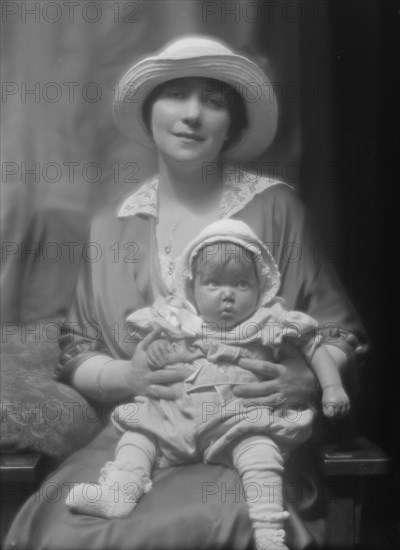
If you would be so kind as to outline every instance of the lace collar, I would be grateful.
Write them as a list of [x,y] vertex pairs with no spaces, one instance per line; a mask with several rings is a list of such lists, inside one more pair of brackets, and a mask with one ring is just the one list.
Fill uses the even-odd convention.
[[[229,218],[244,208],[255,196],[271,186],[278,184],[283,184],[287,185],[283,181],[259,175],[238,169],[236,165],[228,165],[223,168],[222,176],[223,190],[219,215],[219,219]],[[155,175],[149,179],[135,192],[125,199],[117,214],[117,218],[123,218],[141,214],[153,217],[158,221],[158,194],[159,176]]]

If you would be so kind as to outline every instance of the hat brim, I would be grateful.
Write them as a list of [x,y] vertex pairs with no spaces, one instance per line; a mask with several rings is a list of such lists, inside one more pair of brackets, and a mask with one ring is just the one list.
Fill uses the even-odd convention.
[[126,135],[150,150],[155,150],[155,145],[149,133],[143,118],[143,106],[150,93],[158,86],[170,80],[188,77],[212,78],[229,84],[240,94],[245,104],[248,124],[238,139],[220,155],[227,160],[246,161],[257,157],[272,143],[277,129],[278,109],[271,82],[256,64],[244,57],[233,54],[231,55],[210,55],[181,59],[161,59],[157,56],[148,58],[136,64],[122,77],[114,98],[114,117],[116,122]]

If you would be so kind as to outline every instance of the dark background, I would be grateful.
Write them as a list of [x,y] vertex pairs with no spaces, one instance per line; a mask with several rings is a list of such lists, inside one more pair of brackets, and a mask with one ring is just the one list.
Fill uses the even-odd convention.
[[[370,353],[361,378],[362,388],[359,399],[358,416],[362,431],[393,453],[397,442],[399,391],[395,381],[396,359],[399,339],[396,327],[397,275],[397,234],[395,221],[398,214],[396,195],[399,156],[398,107],[399,90],[398,81],[400,63],[399,18],[395,2],[379,2],[337,2],[330,6],[330,20],[315,33],[310,32],[310,22],[302,28],[301,42],[304,54],[302,66],[302,79],[305,85],[317,74],[322,81],[332,82],[332,102],[304,108],[302,122],[304,147],[302,161],[305,172],[301,192],[305,201],[317,218],[327,240],[337,243],[334,258],[336,267],[365,325],[370,341]],[[320,166],[318,182],[313,176],[314,165]]]

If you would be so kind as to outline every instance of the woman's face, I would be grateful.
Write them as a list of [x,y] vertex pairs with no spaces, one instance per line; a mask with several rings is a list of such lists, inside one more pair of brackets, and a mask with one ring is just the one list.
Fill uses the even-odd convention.
[[170,161],[192,163],[198,161],[202,162],[214,160],[218,155],[227,137],[228,129],[230,125],[230,117],[225,95],[218,82],[197,77],[172,80],[162,85],[152,106],[150,120],[153,139],[159,153]]

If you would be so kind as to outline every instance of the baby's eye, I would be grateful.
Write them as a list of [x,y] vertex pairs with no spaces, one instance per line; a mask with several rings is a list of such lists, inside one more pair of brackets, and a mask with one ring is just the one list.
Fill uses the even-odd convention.
[[210,280],[207,282],[207,286],[211,288],[216,288],[218,285],[218,281],[216,280]]
[[237,283],[237,287],[240,289],[247,289],[249,288],[249,284],[248,281],[242,280],[244,281],[240,281]]

